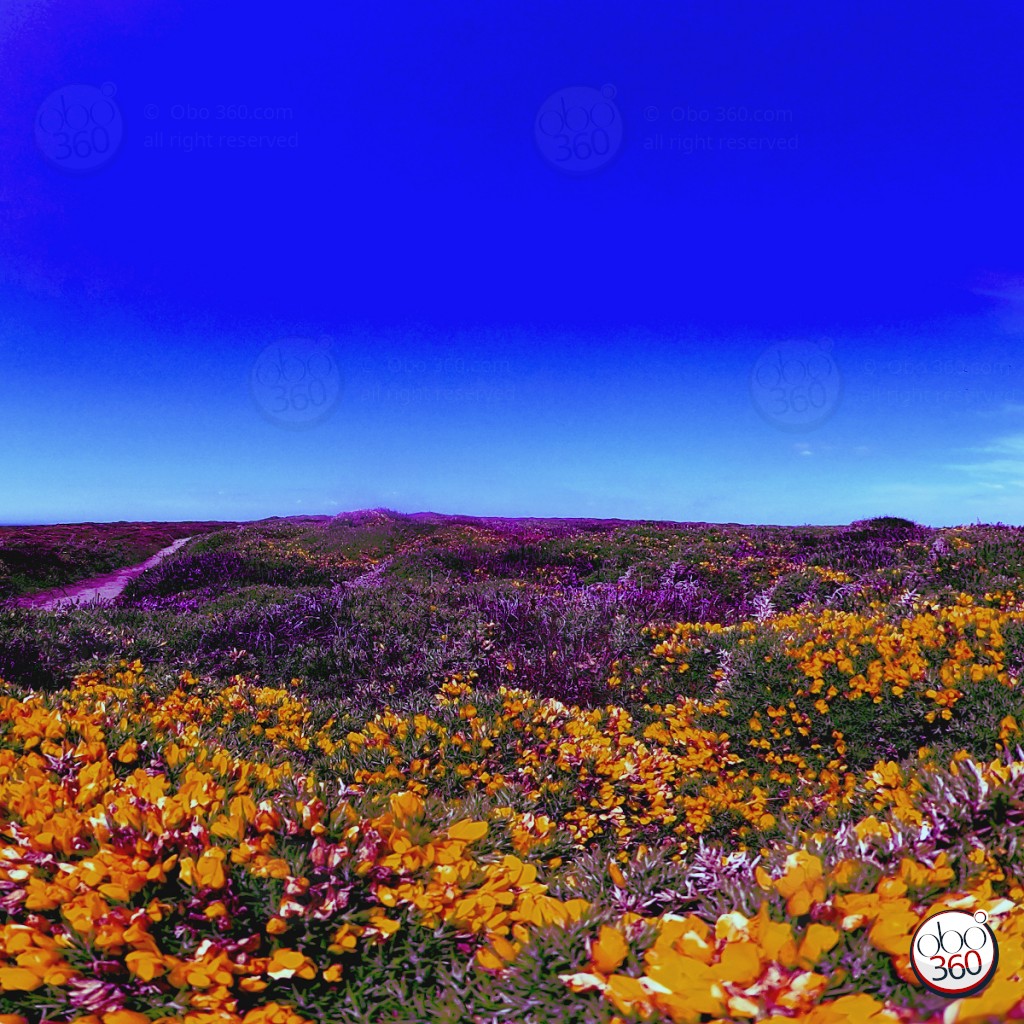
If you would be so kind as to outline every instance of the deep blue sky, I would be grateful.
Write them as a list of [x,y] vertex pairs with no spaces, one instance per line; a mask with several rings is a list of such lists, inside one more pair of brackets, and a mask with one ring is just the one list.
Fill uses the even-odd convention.
[[[875,514],[902,514],[931,525],[1024,520],[1024,9],[1012,2],[945,8],[884,4],[624,3],[257,6],[160,0],[2,0],[0,25],[0,522],[255,517],[377,506],[483,514],[608,516],[775,523],[840,523]],[[301,406],[315,398],[329,413],[313,424]]]

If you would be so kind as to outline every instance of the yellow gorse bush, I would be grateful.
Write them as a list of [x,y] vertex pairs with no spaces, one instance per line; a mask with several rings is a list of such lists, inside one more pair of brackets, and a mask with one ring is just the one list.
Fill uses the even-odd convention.
[[[871,892],[847,892],[846,887],[857,872],[857,864],[841,863],[828,873],[819,858],[797,851],[788,858],[784,872],[775,879],[758,870],[760,886],[786,898],[786,912],[796,920],[780,920],[765,901],[751,918],[737,911],[721,915],[713,926],[699,917],[667,914],[650,920],[631,913],[622,917],[618,930],[604,926],[591,944],[588,969],[562,978],[574,991],[600,990],[622,1011],[662,1015],[675,1022],[697,1022],[708,1018],[780,1022],[794,1019],[821,1024],[863,1020],[896,1021],[909,1019],[866,992],[821,1001],[827,986],[846,980],[846,972],[835,968],[830,953],[842,944],[844,935],[866,931],[866,940],[876,950],[891,957],[901,978],[917,985],[909,964],[910,936],[925,914],[908,896],[908,887],[947,882],[954,874],[941,862],[930,868],[904,858],[895,877],[882,877]],[[986,911],[999,932],[1001,970],[983,994],[951,1003],[942,1020],[952,1022],[1021,1019],[1024,1010],[1020,972],[1024,969],[1024,913],[1019,908],[1020,887],[1013,892],[1017,903],[993,897],[988,882],[968,893],[951,894],[933,906]],[[654,927],[658,937],[643,956],[643,971],[638,976],[616,973],[626,957],[638,923]]]
[[[409,907],[427,926],[442,920],[471,936],[504,941],[506,951],[527,939],[530,925],[578,917],[586,902],[554,900],[537,880],[537,868],[510,854],[485,865],[474,858],[471,846],[487,834],[489,823],[465,819],[435,833],[424,820],[424,802],[413,792],[392,793],[388,812],[364,819],[343,801],[329,812],[308,778],[295,775],[288,760],[273,766],[239,757],[205,739],[202,727],[213,724],[217,736],[242,712],[274,711],[266,732],[280,751],[306,746],[300,730],[309,713],[286,691],[247,687],[239,680],[211,702],[188,696],[197,681],[187,673],[166,700],[153,700],[139,662],[106,676],[99,672],[79,676],[70,692],[49,699],[0,697],[0,723],[7,739],[0,768],[0,803],[10,842],[0,851],[0,880],[8,913],[23,915],[27,923],[9,923],[0,934],[0,992],[28,992],[85,983],[90,975],[66,958],[82,944],[123,964],[126,975],[145,983],[161,978],[193,992],[186,1021],[204,1020],[212,1011],[248,1022],[276,1019],[285,1011],[275,1004],[238,1016],[238,992],[260,992],[276,979],[340,981],[340,965],[276,943],[266,957],[219,948],[215,939],[204,939],[185,957],[159,949],[153,927],[182,907],[145,894],[173,883],[180,894],[200,897],[202,915],[212,923],[228,915],[220,895],[241,872],[284,881],[284,896],[261,929],[270,938],[287,931],[287,920],[312,913],[327,921],[349,901],[347,892],[310,905],[310,879],[294,875],[288,860],[275,854],[281,836],[303,837],[312,860],[323,865],[347,862],[354,877],[369,879],[359,920],[340,926],[323,955],[350,953],[362,941],[384,941],[401,927],[392,911]],[[107,736],[144,716],[149,737],[107,747]],[[139,767],[119,775],[114,764],[132,764],[158,743],[164,770]],[[299,795],[283,800],[278,791],[287,778]],[[329,828],[344,831],[340,842],[328,844],[323,838]],[[134,1012],[117,1005],[100,1020]],[[523,822],[524,833],[538,822]]]
[[[304,986],[341,986],[356,959],[411,926],[448,929],[481,973],[501,978],[544,929],[589,928],[579,970],[561,975],[567,991],[599,993],[618,1014],[676,1021],[910,1021],[876,993],[862,991],[843,957],[864,956],[912,987],[908,945],[915,926],[937,905],[986,910],[1001,942],[999,972],[984,993],[949,1004],[943,1022],[1024,1019],[1024,891],[1003,860],[979,844],[962,866],[943,855],[903,856],[883,871],[881,854],[910,829],[926,835],[925,785],[911,772],[884,758],[860,774],[850,770],[839,730],[817,752],[808,744],[817,722],[837,702],[921,700],[941,720],[981,681],[1016,687],[1003,658],[1003,630],[1024,617],[1013,598],[998,594],[991,603],[919,608],[900,623],[836,612],[775,616],[762,624],[797,667],[795,698],[743,715],[751,740],[736,750],[734,703],[725,687],[703,700],[678,696],[635,713],[615,705],[582,710],[508,686],[480,694],[470,674],[447,679],[428,714],[385,711],[355,731],[332,719],[316,727],[314,711],[297,693],[236,677],[216,691],[187,671],[170,687],[151,682],[139,661],[79,675],[67,693],[0,695],[0,903],[6,914],[0,937],[0,1020],[28,1020],[44,1002],[72,1007],[67,1022],[110,1024],[228,1022],[302,1024],[291,997]],[[622,913],[590,928],[591,900],[553,895],[549,881],[569,848],[579,852],[600,837],[626,857],[649,836],[670,840],[670,856],[679,860],[724,818],[741,850],[798,810],[812,826],[798,838],[777,838],[750,882],[751,907],[717,913]],[[690,624],[651,633],[654,674],[682,676],[710,637],[752,644],[757,630],[749,622],[737,628]],[[964,753],[949,770],[991,790],[1020,786],[1024,765],[1006,759],[976,766]],[[485,817],[463,814],[446,823],[431,819],[429,794],[440,784],[488,802]],[[829,859],[819,850],[842,821],[861,854]],[[1017,741],[1019,719],[1006,715],[999,724],[1001,745]],[[607,871],[623,896],[631,882],[613,860]]]

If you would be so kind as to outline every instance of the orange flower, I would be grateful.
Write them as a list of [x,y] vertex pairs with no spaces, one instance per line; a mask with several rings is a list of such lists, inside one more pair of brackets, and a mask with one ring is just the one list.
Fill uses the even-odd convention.
[[32,991],[40,987],[43,983],[43,979],[36,972],[24,967],[0,967],[0,991]]
[[623,961],[629,952],[629,947],[621,933],[615,929],[608,926],[602,926],[597,940],[592,943],[591,950],[591,959],[596,969],[606,975],[615,971]]
[[291,1008],[274,1002],[248,1011],[243,1019],[243,1024],[311,1024],[307,1020],[299,1015]]
[[141,1013],[125,1009],[120,1009],[115,1011],[104,1013],[102,1018],[103,1024],[151,1024],[150,1018]]
[[448,827],[447,834],[449,838],[469,843],[476,841],[486,835],[488,831],[488,823],[469,820],[462,820]]
[[276,979],[289,978],[296,975],[301,978],[309,980],[316,977],[316,965],[310,958],[296,950],[284,948],[275,951],[272,956],[265,972],[272,978]]
[[420,798],[414,793],[406,791],[398,794],[393,794],[390,798],[391,811],[395,821],[406,824],[421,820],[425,811],[425,806]]
[[143,981],[147,982],[152,980],[153,978],[166,972],[166,968],[163,959],[159,953],[147,950],[136,950],[127,954],[125,961],[129,970]]
[[839,933],[834,928],[818,923],[812,923],[808,927],[799,948],[799,956],[803,966],[810,968],[817,964],[823,954],[832,949],[839,940]]
[[825,899],[825,883],[823,877],[823,867],[820,858],[799,850],[789,855],[786,861],[786,873],[774,882],[775,889],[787,900],[787,911],[791,916],[798,917],[808,913],[814,903]]
[[134,738],[130,738],[123,743],[118,749],[115,755],[116,759],[122,763],[129,764],[135,762],[138,757],[139,747],[138,743]]
[[204,851],[197,862],[190,857],[185,858],[180,862],[179,869],[182,882],[187,885],[220,889],[226,885],[227,879],[224,869],[225,851],[218,847],[213,847]]

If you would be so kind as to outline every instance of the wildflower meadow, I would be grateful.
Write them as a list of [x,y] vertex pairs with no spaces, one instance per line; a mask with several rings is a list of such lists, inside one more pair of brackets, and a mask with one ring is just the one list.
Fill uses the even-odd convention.
[[[11,541],[0,541],[0,839],[0,1024],[423,1024],[596,1024],[748,1022],[976,1024],[1024,1019],[1024,582],[1024,530],[1003,526],[924,527],[892,516],[835,527],[763,527],[586,520],[504,520],[373,512],[219,526],[213,523],[111,600],[47,610],[17,604],[34,586]],[[999,947],[994,977],[976,994],[951,999],[924,986],[911,965],[911,939],[920,922],[944,907],[985,914]]]

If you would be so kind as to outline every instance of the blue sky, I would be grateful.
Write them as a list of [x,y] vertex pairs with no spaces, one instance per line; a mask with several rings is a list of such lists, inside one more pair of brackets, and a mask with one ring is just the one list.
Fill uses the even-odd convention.
[[277,10],[165,0],[7,0],[0,16],[0,240],[0,522],[137,519],[242,519],[377,506],[480,514],[626,517],[757,523],[841,523],[876,514],[904,515],[923,523],[1024,522],[1024,264],[1021,168],[1024,154],[1023,11],[1014,3],[986,3],[936,16],[932,6],[709,3],[587,4],[304,6]]

